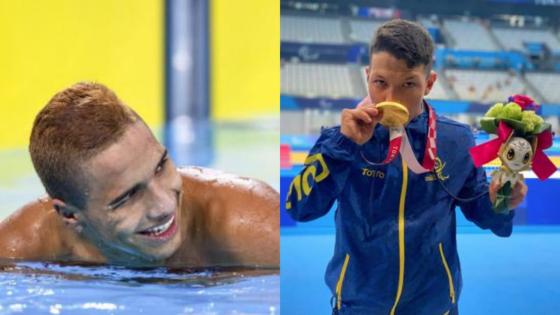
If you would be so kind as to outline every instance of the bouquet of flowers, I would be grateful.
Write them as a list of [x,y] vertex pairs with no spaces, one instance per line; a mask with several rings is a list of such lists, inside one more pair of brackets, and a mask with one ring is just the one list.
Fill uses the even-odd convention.
[[521,171],[532,169],[539,179],[543,180],[549,177],[556,171],[556,167],[544,153],[543,151],[551,146],[553,137],[550,124],[546,123],[536,112],[539,107],[532,99],[524,95],[515,95],[508,98],[506,103],[497,103],[489,109],[481,120],[481,128],[491,134],[497,134],[496,138],[487,142],[471,148],[470,153],[477,168],[497,158],[501,160],[502,164],[500,168],[492,173],[492,180],[499,183],[499,189],[493,206],[496,211],[502,213],[509,211],[507,201],[517,182],[524,180]]

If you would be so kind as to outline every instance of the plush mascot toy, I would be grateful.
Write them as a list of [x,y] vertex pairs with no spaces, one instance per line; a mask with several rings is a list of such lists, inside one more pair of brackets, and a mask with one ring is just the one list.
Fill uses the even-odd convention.
[[505,213],[509,211],[507,202],[516,183],[524,180],[521,171],[532,169],[539,179],[543,180],[549,177],[556,171],[556,167],[544,153],[543,151],[551,146],[553,136],[550,125],[537,115],[538,105],[530,98],[524,95],[515,95],[508,98],[507,104],[498,103],[491,107],[481,120],[481,128],[491,134],[498,135],[495,139],[471,148],[470,153],[477,168],[493,160],[497,157],[501,160],[502,164],[500,168],[492,173],[492,181],[497,181],[500,187],[497,192],[497,196],[493,206],[496,212]]

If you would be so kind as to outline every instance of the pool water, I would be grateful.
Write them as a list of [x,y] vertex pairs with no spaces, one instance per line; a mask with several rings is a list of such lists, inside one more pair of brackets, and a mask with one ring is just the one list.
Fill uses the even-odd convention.
[[[15,266],[0,268],[0,314],[166,314],[279,314],[280,282],[278,271],[248,270],[220,270],[204,271],[155,269],[137,270],[115,267],[64,266],[54,264],[20,263]],[[213,163],[205,166],[239,175],[259,178],[278,190],[278,119],[264,118],[243,124],[214,124]],[[35,173],[26,147],[0,151],[0,221],[24,204],[44,195],[44,189]]]
[[204,270],[170,270],[162,268],[135,270],[122,267],[96,266],[68,266],[56,264],[36,263],[20,263],[9,265],[4,263],[0,270],[0,314],[235,314],[280,314],[279,303],[279,275],[277,270],[240,269]]
[[[163,315],[182,314],[280,314],[280,279],[278,270],[208,270],[204,271],[155,269],[135,270],[117,267],[71,266],[35,263],[20,263],[11,267],[3,267],[0,261],[0,314],[159,314]],[[276,189],[279,189],[278,164],[279,127],[277,118],[264,117],[253,121],[232,124],[218,123],[214,124],[213,159],[210,165],[200,165],[243,176],[247,176],[263,180]],[[26,203],[45,195],[45,191],[33,169],[27,147],[0,150],[0,221]]]

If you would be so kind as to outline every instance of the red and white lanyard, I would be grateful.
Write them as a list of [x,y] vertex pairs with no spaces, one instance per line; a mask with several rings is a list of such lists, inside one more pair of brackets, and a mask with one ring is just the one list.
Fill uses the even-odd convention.
[[382,165],[391,163],[397,156],[399,152],[413,173],[420,174],[432,171],[435,165],[435,159],[437,155],[436,136],[436,117],[435,112],[426,102],[426,106],[429,115],[428,120],[428,133],[426,137],[426,142],[424,156],[422,164],[419,163],[415,156],[404,126],[389,128],[390,139],[388,152],[386,158],[380,163],[373,163],[364,158],[369,163],[375,165]]

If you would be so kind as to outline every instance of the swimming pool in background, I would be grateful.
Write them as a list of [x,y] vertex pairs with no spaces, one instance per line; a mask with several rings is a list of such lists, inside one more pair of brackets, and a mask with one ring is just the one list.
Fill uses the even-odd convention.
[[[213,150],[211,163],[207,165],[196,165],[211,168],[238,175],[255,178],[265,182],[278,191],[280,184],[278,167],[279,163],[278,149],[279,145],[279,122],[277,117],[262,117],[258,119],[239,122],[221,122],[212,124],[213,133],[211,144]],[[45,195],[45,191],[33,168],[27,147],[4,150],[0,150],[0,221],[17,209],[25,204]],[[156,137],[161,141],[162,128],[155,128]],[[186,166],[180,164],[174,163],[178,166]]]
[[65,266],[56,264],[34,263],[19,263],[15,265],[0,267],[0,314],[209,314],[262,314],[275,315],[280,314],[279,303],[279,276],[277,271],[252,269],[240,270],[205,270],[193,272],[192,270],[170,270],[163,268],[135,270],[122,267],[92,266]]
[[[273,315],[280,314],[280,277],[277,271],[250,270],[238,271],[210,271],[192,272],[188,270],[172,271],[165,269],[134,270],[116,267],[85,267],[35,263],[22,263],[11,268],[0,268],[0,314],[166,314],[258,314]],[[213,160],[209,167],[231,173],[263,180],[275,189],[279,189],[278,156],[279,135],[278,130],[278,120],[264,117],[258,120],[232,124],[221,123],[214,125],[213,148]],[[34,171],[26,148],[0,151],[0,221],[24,204],[44,195],[44,189]]]

